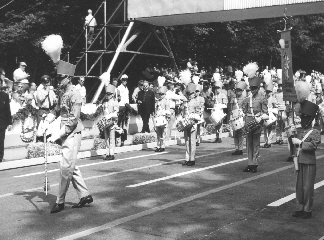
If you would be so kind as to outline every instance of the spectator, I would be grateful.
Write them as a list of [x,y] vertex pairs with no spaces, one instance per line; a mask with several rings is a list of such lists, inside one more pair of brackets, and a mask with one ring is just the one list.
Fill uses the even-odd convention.
[[96,20],[92,14],[92,10],[90,8],[88,11],[88,15],[85,19],[85,27],[88,27],[88,32],[86,36],[87,43],[90,44],[92,43],[93,39],[94,29],[97,25],[97,24]]
[[[120,93],[121,100],[119,103],[119,110],[120,114],[118,116],[118,126],[122,128],[123,130],[124,128],[123,133],[120,138],[121,142],[121,146],[124,146],[124,142],[127,138],[127,132],[126,128],[127,126],[127,122],[128,116],[124,116],[122,113],[128,114],[128,112],[126,110],[125,104],[129,104],[129,91],[127,87],[128,76],[125,73],[121,78],[121,85],[117,87]],[[117,142],[117,138],[116,136],[116,140]]]
[[85,105],[86,103],[86,87],[85,89],[84,84],[85,79],[84,77],[80,77],[78,81],[78,85],[77,83],[76,88],[79,92],[80,90],[80,92],[82,99],[82,105]]
[[155,108],[155,98],[153,90],[149,90],[149,85],[148,81],[144,81],[143,86],[143,90],[141,90],[138,94],[137,105],[138,103],[138,111],[142,119],[143,123],[142,133],[146,132],[150,133],[149,124],[149,119]]
[[[30,75],[25,71],[27,64],[24,62],[20,62],[19,68],[14,71],[13,75],[14,85],[17,86],[19,82],[20,83],[27,84],[29,83],[28,79]],[[16,90],[15,88],[14,90]]]
[[37,127],[41,120],[44,113],[47,114],[52,110],[53,110],[57,101],[56,95],[55,95],[54,91],[50,89],[49,83],[51,78],[47,75],[45,75],[41,77],[41,84],[38,86],[36,94],[37,106],[39,107],[38,116],[38,122]]
[[10,104],[9,95],[3,91],[5,88],[9,88],[7,86],[3,87],[1,81],[0,86],[0,133],[0,162],[4,161],[3,160],[4,152],[4,144],[6,128],[9,132],[11,130],[12,120],[10,108]]
[[137,102],[137,100],[139,91],[143,90],[143,85],[144,81],[142,80],[141,79],[138,83],[138,87],[136,87],[132,95],[132,99],[136,104]]

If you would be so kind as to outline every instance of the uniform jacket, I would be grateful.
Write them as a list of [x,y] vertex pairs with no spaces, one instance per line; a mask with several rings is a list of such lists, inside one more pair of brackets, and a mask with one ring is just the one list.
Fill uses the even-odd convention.
[[10,106],[9,96],[7,93],[0,91],[0,128],[2,129],[6,129],[8,125],[12,125],[12,120]]
[[[138,102],[138,111],[140,114],[144,114],[144,113],[148,114],[152,114],[154,112],[155,108],[155,96],[153,91],[149,90],[145,91],[143,90],[138,93],[137,104]],[[140,100],[143,103],[139,103]]]
[[242,109],[244,100],[246,98],[243,94],[239,97],[232,98],[230,104],[231,104],[231,108],[232,110],[237,109],[236,104],[236,100],[238,104],[238,107]]
[[163,99],[159,100],[156,101],[155,106],[155,114],[156,118],[158,116],[165,116],[167,112],[168,113],[170,114],[170,106],[171,100],[167,99],[166,98],[165,96]]
[[[308,164],[316,164],[316,157],[315,152],[319,143],[321,142],[321,138],[320,131],[316,129],[313,129],[312,133],[310,134],[302,144],[302,145],[298,158],[299,163]],[[297,131],[297,138],[301,140],[303,139],[306,134],[310,131],[310,127],[309,129],[298,128]]]
[[[259,93],[256,94],[256,95],[252,97],[252,107],[254,115],[255,115],[259,113],[264,114],[268,114],[268,106],[267,108],[268,103],[266,98],[262,95]],[[246,97],[243,101],[242,105],[243,111],[245,115],[251,115],[250,102],[250,97]]]
[[71,84],[66,90],[60,97],[60,101],[59,107],[60,115],[62,119],[61,125],[61,129],[65,127],[65,133],[62,137],[69,135],[73,133],[79,132],[84,128],[80,119],[80,115],[82,103],[82,98],[80,93],[76,88],[75,90],[75,86]]

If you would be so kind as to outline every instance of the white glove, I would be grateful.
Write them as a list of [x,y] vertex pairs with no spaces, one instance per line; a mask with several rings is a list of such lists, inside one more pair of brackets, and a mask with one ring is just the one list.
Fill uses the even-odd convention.
[[295,145],[300,145],[302,142],[300,139],[296,138],[292,138],[292,143]]
[[255,119],[257,122],[258,123],[259,123],[263,120],[261,116],[257,117],[255,117]]
[[48,142],[52,142],[53,143],[60,138],[59,135],[53,134],[55,135],[53,135],[47,139]]

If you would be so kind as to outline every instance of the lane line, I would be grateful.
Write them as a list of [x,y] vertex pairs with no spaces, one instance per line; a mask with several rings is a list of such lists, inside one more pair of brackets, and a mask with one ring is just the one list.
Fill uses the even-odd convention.
[[[178,159],[180,160],[175,160],[163,163],[162,163],[151,165],[135,168],[111,173],[100,175],[84,178],[84,180],[90,180],[105,177],[122,173],[135,171],[144,169],[149,168],[156,167],[164,165],[167,165],[171,163],[182,161],[186,160],[184,159]],[[38,187],[34,188],[28,189],[6,194],[0,195],[0,199],[3,198],[11,196],[18,195],[25,193],[31,192],[39,190],[43,190],[43,187]],[[208,156],[215,155],[231,151],[233,150],[226,150],[220,152],[207,154],[198,156],[195,158],[200,158]],[[55,187],[59,185],[58,183],[54,183],[56,184],[51,184],[50,187]]]
[[110,229],[117,226],[142,217],[176,206],[198,199],[205,197],[209,195],[241,185],[261,178],[269,176],[288,169],[293,168],[293,166],[287,166],[275,170],[242,180],[207,191],[188,197],[156,207],[135,214],[109,222],[100,226],[92,228],[58,239],[59,240],[72,240],[82,238],[90,235],[96,233]]
[[[294,194],[291,194],[274,202],[267,205],[268,206],[273,207],[277,207],[283,205],[283,204],[288,202],[296,198],[296,193],[292,193]],[[314,189],[320,188],[320,187],[324,186],[324,180],[320,182],[319,182],[314,185]]]
[[196,169],[180,173],[168,176],[155,179],[132,185],[126,186],[128,188],[133,188],[146,185],[157,182],[162,181],[163,181],[181,176],[203,171],[210,169],[216,168],[227,165],[243,161],[249,159],[247,158],[241,158],[243,159],[239,159],[228,162],[222,163],[215,165],[210,166],[203,168]]
[[[79,168],[91,166],[103,164],[106,164],[116,162],[125,161],[127,160],[139,158],[146,157],[154,156],[169,153],[167,152],[162,152],[160,153],[156,153],[145,155],[130,157],[122,159],[118,159],[106,161],[99,162],[87,164],[82,165],[78,166]],[[19,178],[32,176],[37,175],[44,174],[44,171],[40,172],[39,172],[22,175],[14,176],[14,178]],[[52,170],[47,171],[49,172],[55,172],[61,170],[59,169],[56,169]]]
[[[296,198],[296,193],[293,193],[289,195],[278,200],[267,205],[268,206],[273,207],[277,207],[283,205],[283,204],[288,202]],[[324,185],[324,180],[314,185],[315,190],[316,189]],[[320,155],[316,157],[317,160],[323,158],[324,156],[324,155]]]

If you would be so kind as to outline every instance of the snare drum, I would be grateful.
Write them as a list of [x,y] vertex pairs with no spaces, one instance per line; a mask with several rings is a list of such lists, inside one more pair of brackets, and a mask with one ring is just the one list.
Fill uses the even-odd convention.
[[113,122],[112,118],[107,119],[104,115],[97,123],[97,126],[99,130],[100,131],[102,132],[103,131],[107,128],[109,128],[113,126],[114,124],[114,120]]
[[177,122],[176,127],[179,132],[182,132],[187,129],[192,127],[194,124],[194,120],[187,118],[183,118],[181,119]]
[[165,116],[159,116],[155,118],[154,121],[156,127],[165,127],[167,125],[167,121]]
[[269,119],[264,121],[264,126],[267,126],[265,127],[269,126],[277,121],[277,117],[271,112],[269,110]]
[[244,128],[244,131],[242,131],[246,134],[254,131],[260,129],[261,126],[260,125],[255,119],[254,117],[247,117],[246,120]]
[[229,120],[229,123],[231,127],[234,130],[232,131],[236,131],[239,130],[243,128],[245,124],[244,121],[244,117],[242,116],[238,116],[240,117],[234,118]]

